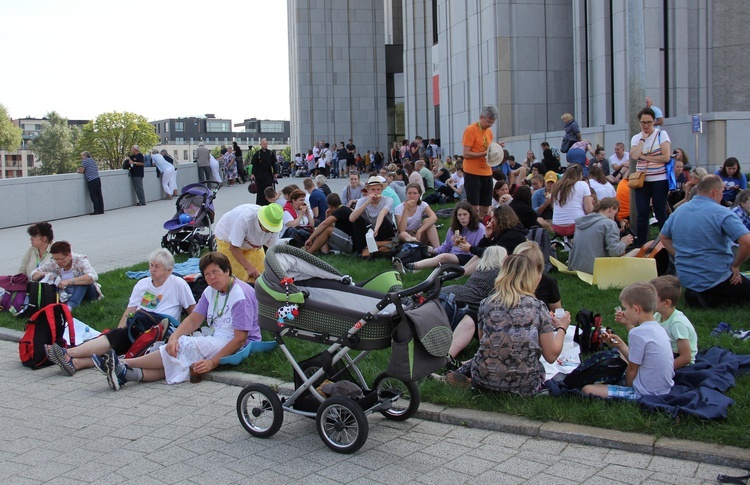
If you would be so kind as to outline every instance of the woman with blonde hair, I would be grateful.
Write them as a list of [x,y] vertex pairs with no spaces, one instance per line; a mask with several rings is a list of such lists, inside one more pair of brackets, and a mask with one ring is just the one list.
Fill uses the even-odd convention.
[[522,254],[528,256],[537,267],[541,273],[541,278],[534,292],[536,298],[546,304],[549,310],[553,311],[558,308],[562,308],[560,291],[556,279],[544,273],[545,262],[543,252],[537,243],[533,241],[528,241],[519,244],[513,252],[513,254]]
[[540,357],[552,364],[562,351],[565,332],[570,322],[570,315],[567,311],[564,316],[558,319],[547,308],[543,303],[534,297],[534,292],[542,274],[537,264],[527,255],[513,254],[506,259],[494,286],[495,290],[480,306],[478,316],[479,347],[474,357],[455,372],[449,373],[446,377],[447,383],[463,387],[471,386],[485,390],[509,392],[525,396],[532,396],[542,389],[545,373]]

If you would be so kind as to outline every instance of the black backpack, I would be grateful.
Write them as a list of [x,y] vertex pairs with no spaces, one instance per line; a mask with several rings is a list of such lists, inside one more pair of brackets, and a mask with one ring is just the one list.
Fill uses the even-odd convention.
[[55,343],[67,349],[68,345],[63,336],[66,327],[68,328],[70,341],[75,343],[75,332],[73,318],[67,305],[56,303],[47,306],[33,314],[26,324],[24,333],[19,343],[19,353],[22,364],[33,369],[49,366],[53,364],[47,357],[43,346]]
[[27,287],[28,304],[21,313],[17,314],[18,317],[26,318],[30,317],[48,305],[58,303],[59,301],[58,289],[56,285],[34,281],[28,281]]
[[574,342],[580,345],[582,355],[599,351],[601,347],[601,314],[595,314],[590,310],[583,308],[576,314],[576,329],[574,335]]
[[529,240],[537,243],[544,257],[544,273],[549,273],[553,267],[549,257],[556,257],[557,255],[553,247],[547,231],[539,226],[534,226],[529,229],[526,237]]
[[568,389],[580,389],[584,386],[595,383],[616,384],[620,379],[624,373],[627,367],[627,363],[620,356],[618,350],[606,350],[594,354],[585,360],[562,380]]

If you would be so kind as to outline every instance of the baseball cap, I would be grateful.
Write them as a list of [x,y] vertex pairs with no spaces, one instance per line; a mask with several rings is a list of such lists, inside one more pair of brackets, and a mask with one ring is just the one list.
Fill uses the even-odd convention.
[[547,182],[554,182],[556,183],[558,179],[557,174],[553,171],[547,171],[544,177],[545,184]]
[[258,214],[259,221],[265,229],[273,233],[280,232],[283,227],[283,209],[279,204],[273,203],[262,207]]

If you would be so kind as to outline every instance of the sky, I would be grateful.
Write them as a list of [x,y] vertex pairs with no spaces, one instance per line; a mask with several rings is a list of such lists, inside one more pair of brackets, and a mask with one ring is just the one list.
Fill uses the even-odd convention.
[[128,111],[143,115],[150,120],[215,114],[217,118],[229,118],[236,124],[247,118],[288,120],[290,116],[287,17],[287,0],[127,0],[0,0],[0,104],[5,105],[11,117],[42,117],[52,110],[69,119],[92,119],[103,112]]

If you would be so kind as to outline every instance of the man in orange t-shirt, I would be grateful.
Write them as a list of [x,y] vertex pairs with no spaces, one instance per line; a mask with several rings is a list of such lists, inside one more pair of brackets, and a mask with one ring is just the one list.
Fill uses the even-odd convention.
[[487,151],[490,143],[494,140],[491,128],[498,116],[498,110],[493,106],[488,105],[482,108],[479,121],[470,125],[465,129],[462,140],[464,163],[464,185],[467,196],[467,200],[481,217],[488,214],[491,206],[493,182],[492,175],[492,169],[486,162]]

